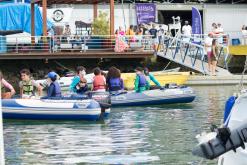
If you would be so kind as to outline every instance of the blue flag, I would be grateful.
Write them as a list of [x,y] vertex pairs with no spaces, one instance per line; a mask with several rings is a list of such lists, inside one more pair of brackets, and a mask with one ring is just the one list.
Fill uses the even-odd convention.
[[192,7],[192,34],[202,34],[202,24],[201,15],[198,9],[194,7]]

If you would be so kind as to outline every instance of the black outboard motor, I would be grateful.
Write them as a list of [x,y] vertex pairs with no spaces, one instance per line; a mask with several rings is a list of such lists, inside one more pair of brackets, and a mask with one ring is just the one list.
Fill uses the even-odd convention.
[[235,153],[237,148],[241,147],[245,150],[245,146],[244,143],[247,142],[247,124],[245,124],[233,130],[231,130],[226,127],[216,129],[215,132],[216,132],[216,136],[212,138],[200,143],[194,148],[192,152],[194,155],[202,157],[208,159],[213,159],[231,150],[233,150]]
[[87,93],[88,97],[88,98],[96,100],[100,104],[101,108],[105,110],[106,109],[110,108],[111,106],[111,101],[109,92],[103,92],[91,91]]

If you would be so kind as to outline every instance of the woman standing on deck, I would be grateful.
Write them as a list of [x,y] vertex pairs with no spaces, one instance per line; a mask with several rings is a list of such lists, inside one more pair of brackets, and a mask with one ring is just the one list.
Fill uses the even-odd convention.
[[[1,90],[1,98],[4,99],[10,99],[15,93],[15,91],[12,85],[7,82],[3,77],[3,75],[1,71],[0,72],[0,76]],[[5,92],[5,88],[9,89],[11,91],[9,92]]]
[[218,50],[219,50],[217,41],[218,40],[214,39],[213,38],[212,45],[211,58],[210,56],[212,63],[212,68],[211,72],[213,76],[216,76],[216,68],[217,62],[218,52],[219,54]]
[[129,47],[127,43],[126,44],[125,39],[122,33],[124,32],[120,33],[120,31],[118,30],[116,30],[115,35],[115,46],[114,51],[117,52],[123,52]]

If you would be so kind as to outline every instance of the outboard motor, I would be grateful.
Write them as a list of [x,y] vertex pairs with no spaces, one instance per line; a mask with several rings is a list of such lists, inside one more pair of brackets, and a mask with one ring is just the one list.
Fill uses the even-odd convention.
[[171,89],[178,88],[178,85],[175,83],[168,83],[170,84],[165,84],[164,88],[165,86],[165,89],[169,89],[167,88]]
[[210,134],[212,135],[212,133],[208,134],[203,137],[199,137],[199,138],[204,139],[194,148],[192,152],[193,154],[194,155],[208,159],[213,159],[231,150],[233,150],[235,153],[237,148],[241,147],[245,150],[245,146],[244,143],[247,142],[247,124],[245,124],[235,129],[231,130],[227,127],[220,128],[216,129],[215,134],[215,136],[213,136],[209,137]]
[[93,99],[100,103],[101,108],[105,110],[106,109],[110,108],[111,104],[111,101],[109,92],[104,92],[90,91],[92,92],[88,92],[87,94],[90,99]]

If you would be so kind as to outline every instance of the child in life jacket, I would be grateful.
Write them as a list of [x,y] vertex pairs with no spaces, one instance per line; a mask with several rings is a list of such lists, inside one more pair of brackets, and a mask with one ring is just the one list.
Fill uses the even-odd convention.
[[[0,77],[1,93],[1,99],[9,99],[15,94],[15,90],[12,85],[7,82],[3,77],[3,75],[1,71],[0,72]],[[7,89],[11,92],[6,92],[5,89]]]
[[107,86],[107,90],[108,88],[109,92],[116,91],[124,90],[124,86],[123,79],[122,80],[120,70],[115,67],[110,67],[107,74],[107,80],[106,78]]
[[75,90],[77,94],[81,94],[81,95],[85,93],[85,92],[89,90],[88,89],[87,80],[84,78],[80,78],[80,80],[76,86],[75,85]]
[[31,79],[30,75],[30,71],[27,69],[23,69],[20,71],[21,81],[19,83],[20,93],[20,97],[23,98],[29,98],[35,95],[35,86],[38,91],[38,95],[41,96],[42,94],[42,88],[39,84],[34,81],[36,80]]
[[136,72],[136,76],[134,84],[135,87],[134,88],[135,92],[140,93],[144,91],[149,89],[150,85],[146,79],[146,78],[143,72],[143,68],[139,67],[138,66],[135,70]]
[[48,88],[47,95],[48,99],[50,97],[61,97],[61,88],[57,81],[57,74],[54,72],[49,72],[48,75],[48,83],[50,84]]
[[93,79],[93,91],[106,91],[106,81],[105,77],[101,74],[101,71],[99,67],[98,67],[94,69],[94,75],[95,75]]

